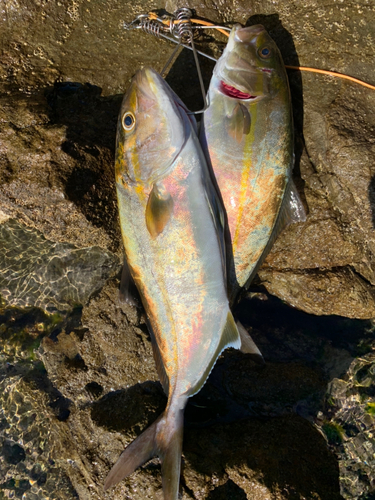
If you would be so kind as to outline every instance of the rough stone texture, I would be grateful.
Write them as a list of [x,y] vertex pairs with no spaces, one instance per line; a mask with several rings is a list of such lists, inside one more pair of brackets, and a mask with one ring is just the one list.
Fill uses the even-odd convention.
[[5,88],[14,84],[23,91],[29,91],[52,84],[57,80],[66,81],[89,82],[104,88],[106,95],[123,92],[124,86],[136,67],[146,62],[151,63],[155,57],[155,50],[167,52],[165,45],[145,36],[141,44],[136,33],[126,34],[122,27],[123,22],[133,18],[138,14],[152,9],[165,7],[161,2],[130,2],[112,1],[110,5],[99,1],[77,0],[63,0],[55,2],[40,0],[33,2],[26,0],[4,0],[1,7],[1,27],[2,67],[0,77]]
[[[335,314],[350,317],[365,318],[375,315],[372,290],[363,279],[359,276],[349,267],[335,268],[327,270],[313,269],[299,272],[288,270],[262,270],[261,275],[264,284],[270,292],[281,297],[287,302],[312,314]],[[299,306],[303,303],[303,307]]]
[[49,499],[64,499],[69,500],[78,497],[68,477],[58,461],[61,455],[58,450],[66,432],[61,424],[69,415],[68,402],[52,384],[43,365],[36,357],[35,350],[44,336],[50,334],[61,320],[59,315],[48,315],[36,308],[25,310],[4,308],[1,303],[0,312],[0,497],[5,498],[22,498],[26,500]]
[[346,380],[335,379],[329,384],[326,399],[326,411],[330,417],[330,423],[321,424],[323,431],[327,434],[328,440],[332,445],[336,445],[339,459],[342,492],[345,497],[349,496],[360,497],[367,494],[370,498],[375,486],[375,441],[374,437],[375,425],[375,406],[372,400],[375,376],[374,363],[374,354],[371,353],[353,361],[348,371],[348,376]]
[[[165,7],[171,11],[180,3],[169,0],[166,5],[160,1],[135,3],[111,2],[110,8],[100,1],[70,0],[58,2],[3,1],[0,23],[1,62],[0,83],[5,93],[0,102],[0,125],[2,141],[0,146],[1,176],[4,183],[0,191],[0,209],[8,215],[15,216],[56,240],[89,245],[96,244],[117,251],[120,246],[113,185],[112,166],[115,124],[119,101],[113,94],[123,92],[136,68],[149,63],[160,70],[172,49],[168,44],[142,32],[124,32],[123,22],[132,20],[138,14]],[[309,213],[307,222],[300,227],[287,229],[280,237],[259,274],[261,279],[272,293],[300,308],[316,314],[345,313],[351,317],[369,318],[374,316],[374,185],[375,143],[374,92],[347,81],[289,70],[295,117],[296,137],[296,178]],[[287,64],[319,67],[342,72],[375,83],[374,66],[368,63],[374,55],[374,6],[368,1],[290,1],[252,1],[188,3],[199,15],[218,22],[263,23],[277,42]],[[167,79],[191,107],[197,109],[199,97],[198,85],[190,57],[183,54],[177,59]],[[340,308],[334,304],[329,293],[333,274],[353,293],[339,296]],[[202,37],[202,48],[217,55],[224,39],[218,35],[219,45],[208,35]],[[81,82],[58,85],[47,93],[48,107],[42,93],[57,81]],[[204,61],[204,77],[208,81],[213,64]],[[311,300],[305,301],[307,292]]]
[[[20,232],[50,249],[74,249],[89,257],[88,247],[98,247],[97,280],[68,312],[47,315],[38,308],[19,309],[0,303],[0,496],[5,498],[40,499],[149,499],[161,497],[161,476],[157,459],[150,462],[105,494],[101,491],[105,476],[125,446],[159,415],[166,401],[157,377],[142,311],[118,303],[118,280],[113,278],[98,292],[108,275],[99,259],[108,254],[115,270],[122,251],[113,178],[113,166],[116,120],[123,92],[136,68],[148,64],[160,70],[174,48],[144,32],[124,32],[122,23],[156,7],[174,11],[176,1],[135,2],[74,0],[50,1],[4,0],[0,7],[0,218],[3,234],[14,219]],[[266,367],[259,367],[248,357],[232,351],[221,356],[205,387],[187,406],[181,491],[183,499],[237,500],[352,499],[370,500],[374,494],[374,329],[372,321],[375,309],[374,226],[375,92],[346,81],[289,71],[296,130],[296,182],[309,213],[305,224],[292,225],[280,235],[258,275],[268,291],[294,306],[294,310],[257,288],[241,301],[236,312],[264,354]],[[369,1],[295,0],[215,1],[187,2],[201,16],[219,22],[263,23],[277,42],[287,64],[319,67],[350,74],[374,84],[374,5]],[[199,109],[199,90],[191,55],[181,52],[166,78],[190,108]],[[218,55],[225,40],[221,35],[204,34],[197,42],[203,50]],[[30,256],[18,260],[19,269],[36,273]],[[203,76],[208,84],[212,63],[203,61]],[[310,316],[296,309],[319,315],[341,315],[350,318]],[[16,244],[12,256],[23,255],[21,246]],[[13,290],[7,297],[17,305],[17,295]]]
[[[366,321],[311,316],[285,305],[268,295],[256,293],[241,302],[236,313],[262,351],[267,362],[265,366],[255,365],[251,357],[232,350],[222,355],[205,386],[189,403],[186,410],[181,490],[183,499],[232,499],[283,500],[306,498],[329,500],[369,498],[374,489],[373,464],[374,399],[373,390],[374,351],[373,323]],[[27,311],[1,308],[1,361],[2,409],[0,435],[3,445],[0,461],[5,480],[0,483],[0,490],[6,498],[14,498],[89,499],[105,499],[130,498],[135,500],[161,498],[160,466],[155,458],[104,495],[102,488],[105,476],[124,448],[162,412],[166,402],[154,365],[150,340],[142,312],[118,302],[118,280],[111,280],[84,308],[77,309],[67,316],[47,316],[37,308]]]
[[[65,241],[80,247],[97,245],[119,252],[119,234],[112,167],[113,147],[118,100],[101,98],[99,89],[92,86],[68,83],[54,86],[46,95],[23,95],[18,92],[2,96],[0,128],[2,139],[0,145],[1,176],[0,193],[0,209],[3,213],[41,231],[48,239],[61,242]],[[96,124],[98,120],[101,125],[99,132]]]

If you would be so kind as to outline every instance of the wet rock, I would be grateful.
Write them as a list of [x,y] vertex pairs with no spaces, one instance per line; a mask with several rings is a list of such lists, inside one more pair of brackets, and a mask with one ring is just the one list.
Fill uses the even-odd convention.
[[[266,295],[241,302],[237,313],[261,348],[267,362],[263,368],[237,351],[230,351],[221,356],[206,385],[189,403],[186,409],[182,482],[182,498],[218,498],[228,491],[239,498],[295,498],[299,495],[324,499],[341,498],[344,490],[340,478],[341,464],[336,460],[334,442],[328,446],[324,429],[319,433],[313,424],[319,414],[326,424],[333,417],[325,411],[324,396],[328,382],[347,384],[343,379],[355,356],[371,349],[371,322],[336,318],[329,322],[325,318],[313,317],[288,307]],[[160,467],[156,458],[104,495],[99,492],[106,473],[124,448],[160,414],[166,401],[157,377],[152,359],[150,341],[141,315],[129,306],[122,306],[117,300],[117,282],[107,284],[83,311],[82,325],[59,339],[51,350],[48,342],[43,342],[41,355],[59,391],[72,402],[70,416],[66,421],[72,441],[67,439],[63,453],[70,461],[65,469],[81,498],[116,498],[127,495],[133,499],[158,498],[161,492]],[[68,355],[73,356],[77,351],[85,362],[85,369],[73,369],[66,361]],[[361,382],[368,386],[369,374],[363,372]],[[343,406],[350,404],[348,398],[343,396]],[[89,390],[95,380],[96,394]],[[300,471],[296,478],[295,469]]]
[[24,451],[23,447],[15,443],[8,442],[3,442],[2,449],[2,455],[5,461],[9,464],[15,465],[22,461],[24,461],[26,457],[25,451]]
[[[162,411],[166,400],[157,378],[150,341],[142,311],[118,303],[118,280],[112,279],[122,253],[113,175],[116,120],[122,95],[135,69],[147,63],[160,70],[174,48],[146,33],[124,31],[122,23],[155,8],[173,10],[178,2],[142,2],[137,4],[78,0],[61,2],[17,0],[3,3],[0,19],[0,88],[0,224],[3,246],[1,274],[10,263],[12,273],[21,273],[23,286],[18,288],[2,281],[2,294],[9,300],[0,304],[0,442],[0,494],[6,498],[97,499],[129,498],[142,500],[161,497],[160,464],[156,458],[106,493],[102,489],[104,478],[124,448]],[[230,351],[221,356],[204,389],[187,406],[181,491],[183,499],[292,499],[296,498],[365,499],[374,494],[373,433],[374,411],[373,338],[374,296],[374,99],[375,93],[350,82],[289,70],[297,140],[295,180],[309,213],[306,223],[290,226],[278,239],[259,273],[260,280],[270,292],[294,306],[295,310],[268,295],[262,287],[251,292],[238,306],[237,314],[262,351],[267,365],[262,369],[241,353]],[[374,83],[373,7],[367,2],[267,1],[206,2],[186,2],[201,16],[219,22],[263,23],[279,45],[286,63],[337,70]],[[192,109],[199,109],[200,97],[192,58],[183,51],[172,67],[166,79]],[[196,41],[202,49],[217,56],[226,39],[206,33]],[[58,261],[56,287],[41,290],[49,263]],[[35,305],[61,311],[52,315],[34,307],[22,310],[8,304]],[[209,81],[213,63],[202,62],[205,83]],[[72,280],[74,293],[63,285],[70,270]],[[327,315],[324,319],[297,311]]]
[[14,372],[5,376],[2,364],[0,370],[0,403],[1,407],[0,444],[1,451],[0,462],[0,493],[5,498],[22,498],[26,500],[32,500],[40,498],[71,499],[78,497],[68,477],[56,461],[56,444],[62,435],[63,429],[59,429],[55,420],[51,417],[48,405],[48,396],[46,392],[39,390],[35,381],[41,378],[31,371],[24,373]]
[[374,385],[375,377],[375,358],[373,352],[353,361],[349,368],[346,380],[334,379],[329,386],[326,396],[326,405],[325,418],[321,423],[321,428],[331,446],[340,458],[339,462],[342,494],[345,498],[370,498],[374,491],[375,483],[375,441],[374,437],[375,425]]
[[[186,409],[183,464],[181,486],[182,498],[220,498],[225,494],[233,494],[234,498],[289,499],[299,497],[328,499],[357,498],[355,491],[370,491],[370,479],[362,480],[364,472],[370,477],[372,469],[365,464],[349,467],[358,456],[367,461],[371,454],[365,438],[372,428],[371,408],[374,403],[372,355],[368,354],[373,342],[371,322],[338,318],[330,321],[292,309],[266,294],[260,300],[256,295],[240,304],[237,314],[261,349],[266,360],[264,367],[254,364],[250,357],[233,350],[222,355],[205,386],[189,403]],[[8,332],[13,328],[13,343],[19,328],[25,329],[11,359],[7,352],[9,341],[2,346],[2,356],[13,360],[13,369],[3,371],[4,398],[0,434],[9,444],[31,443],[25,449],[27,468],[19,477],[33,487],[11,490],[9,480],[0,486],[6,494],[13,490],[17,499],[28,492],[44,491],[52,486],[50,480],[58,474],[60,483],[70,477],[62,492],[51,498],[109,498],[129,497],[136,500],[158,498],[161,492],[160,466],[156,458],[104,495],[101,489],[105,476],[123,449],[159,415],[165,406],[166,398],[157,379],[150,342],[142,312],[118,302],[118,280],[108,283],[85,307],[68,318],[51,321],[35,313],[27,318],[20,312],[2,313]],[[47,371],[25,346],[26,333],[38,332],[40,323],[47,325],[37,339],[42,342],[38,352]],[[53,450],[54,465],[44,463],[39,452],[32,451],[40,439],[44,440],[43,450]],[[353,411],[353,389],[362,391],[363,396],[357,412]],[[13,477],[22,460],[16,466],[4,461],[5,477]],[[341,429],[351,437],[343,452],[343,440],[335,440]],[[345,380],[346,372],[363,389],[356,389]],[[49,433],[45,431],[43,419],[49,421]],[[356,482],[356,488],[345,486],[349,482]],[[33,398],[24,397],[31,389]],[[28,463],[29,452],[35,459]]]
[[[349,267],[324,270],[306,270],[298,271],[288,270],[278,271],[262,270],[260,276],[268,290],[292,305],[312,314],[333,314],[362,319],[372,318],[375,314],[374,291],[373,287],[359,275]],[[304,305],[300,307],[302,300]]]
[[131,306],[120,304],[118,298],[118,289],[119,283],[111,281],[102,290],[98,295],[92,298],[88,306],[83,309],[78,328],[69,325],[56,336],[55,340],[44,338],[41,348],[42,357],[48,371],[61,392],[67,397],[83,404],[87,404],[93,400],[91,392],[87,387],[94,383],[100,385],[101,390],[104,394],[126,388],[134,384],[158,379],[152,353],[151,341],[144,321]]

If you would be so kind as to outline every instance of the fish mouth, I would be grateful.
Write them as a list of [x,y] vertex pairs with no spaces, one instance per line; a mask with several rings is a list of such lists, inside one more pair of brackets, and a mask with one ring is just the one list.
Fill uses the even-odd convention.
[[243,100],[255,102],[253,101],[258,100],[265,96],[261,95],[254,95],[240,91],[240,90],[226,83],[222,80],[221,80],[219,88],[220,92],[226,96],[232,98],[239,100]]

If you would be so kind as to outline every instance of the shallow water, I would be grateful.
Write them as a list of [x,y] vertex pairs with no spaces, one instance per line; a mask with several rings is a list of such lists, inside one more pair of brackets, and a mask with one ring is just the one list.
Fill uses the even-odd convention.
[[2,250],[0,254],[0,293],[9,305],[23,307],[38,307],[50,313],[67,311],[76,305],[84,304],[94,292],[100,290],[109,276],[114,275],[119,268],[119,264],[116,256],[98,247],[78,248],[71,244],[65,243],[54,243],[48,240],[39,232],[18,223],[14,220],[9,220],[0,225],[0,246]]
[[[23,1],[4,3],[0,20],[2,50],[0,112],[0,293],[9,300],[0,309],[0,497],[30,499],[152,499],[160,492],[160,467],[155,459],[105,495],[101,489],[106,474],[126,445],[158,416],[165,403],[152,358],[150,341],[142,312],[118,303],[118,278],[121,249],[113,176],[116,119],[122,95],[135,69],[147,63],[161,70],[173,47],[141,32],[125,33],[120,23],[153,8],[165,8],[160,2],[142,2],[136,6],[115,0],[109,6],[97,0],[52,3]],[[296,180],[310,211],[307,224],[290,227],[278,240],[259,276],[270,292],[299,307],[325,316],[308,315],[269,295],[261,286],[241,301],[236,312],[265,356],[265,367],[256,366],[251,358],[231,350],[222,355],[204,388],[187,406],[181,491],[183,499],[354,499],[369,500],[375,497],[374,439],[374,327],[371,318],[375,316],[374,217],[374,94],[354,85],[314,75],[289,72],[296,131]],[[214,20],[264,24],[278,44],[286,62],[338,70],[374,83],[374,11],[369,2],[256,1],[193,5],[201,16]],[[192,109],[197,109],[200,97],[191,55],[181,52],[166,79]],[[217,56],[224,42],[208,33],[197,43]],[[202,62],[205,82],[209,81],[213,64]]]
[[[292,308],[258,288],[254,288],[239,304],[236,313],[248,330],[264,355],[266,366],[256,365],[250,357],[230,349],[221,356],[203,389],[190,400],[186,410],[184,447],[185,465],[202,475],[228,468],[246,467],[262,476],[261,484],[272,491],[288,488],[279,498],[297,498],[314,493],[319,498],[370,498],[375,470],[374,410],[375,406],[374,379],[375,367],[373,322],[335,317],[315,317]],[[1,428],[2,452],[1,471],[5,479],[0,486],[4,498],[85,498],[71,469],[77,467],[77,457],[64,462],[55,459],[62,445],[70,455],[75,442],[84,439],[84,427],[95,428],[94,440],[101,438],[103,447],[109,449],[108,436],[118,432],[132,436],[151,423],[163,409],[166,399],[158,382],[130,380],[129,388],[124,388],[120,377],[117,381],[117,391],[107,391],[105,380],[112,384],[119,375],[106,368],[99,377],[94,378],[95,368],[90,361],[105,338],[116,346],[121,340],[116,325],[94,343],[82,317],[82,307],[71,313],[47,314],[36,308],[20,309],[3,305],[1,312]],[[138,325],[124,335],[138,335],[142,343],[150,341],[141,321],[129,311],[127,320]],[[233,493],[233,498],[242,498],[241,488],[227,481],[213,496]],[[94,300],[97,313],[113,318],[106,304],[107,291]],[[306,470],[302,467],[299,478],[295,477],[294,466],[304,457]],[[88,451],[81,443],[75,450],[84,457]],[[96,453],[93,449],[90,453],[92,462],[104,460]],[[185,494],[189,491],[188,474],[182,482]],[[242,431],[248,436],[246,448],[240,443]],[[143,471],[147,476],[154,470],[148,465]],[[118,281],[109,289],[115,295]],[[73,384],[67,393],[67,378]],[[319,466],[325,469],[323,477]]]

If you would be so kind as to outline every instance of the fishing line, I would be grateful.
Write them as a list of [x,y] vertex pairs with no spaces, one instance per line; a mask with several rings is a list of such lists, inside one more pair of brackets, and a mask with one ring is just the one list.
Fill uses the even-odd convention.
[[[375,90],[375,86],[354,77],[337,72],[309,67],[301,66],[285,65],[286,69],[297,70],[321,74],[339,78],[348,80],[370,89]],[[215,25],[214,23],[200,19],[190,18],[190,22],[199,25],[193,27],[196,29],[215,29],[229,38],[228,30],[229,32],[230,28]],[[151,19],[159,22],[165,25],[172,23],[177,25],[188,21],[169,18],[159,18],[155,13],[151,12],[147,15]],[[216,60],[216,59],[201,52],[198,53],[212,60]],[[185,47],[191,49],[188,45]],[[175,41],[172,38],[171,41]]]
[[375,90],[375,86],[358,79],[345,74],[324,70],[309,67],[284,65],[284,66],[289,69],[317,73],[331,76],[333,77],[337,77],[351,81],[373,90]]

